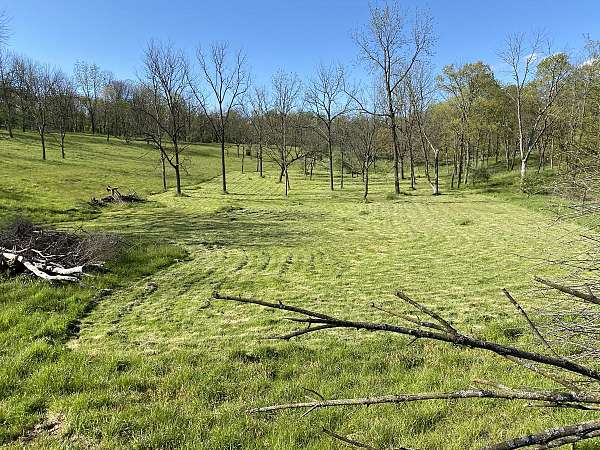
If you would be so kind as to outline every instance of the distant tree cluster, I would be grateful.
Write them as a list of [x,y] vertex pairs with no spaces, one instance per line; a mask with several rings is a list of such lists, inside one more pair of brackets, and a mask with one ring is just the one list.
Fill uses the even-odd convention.
[[287,193],[290,187],[289,166],[302,160],[306,176],[311,176],[316,165],[323,165],[328,173],[329,189],[343,188],[344,174],[360,175],[365,182],[365,199],[368,194],[368,171],[379,160],[386,160],[394,175],[394,192],[399,193],[402,180],[407,180],[411,189],[415,189],[420,168],[435,195],[440,193],[440,167],[444,167],[454,189],[486,179],[489,167],[518,169],[525,190],[528,171],[550,168],[572,174],[571,192],[589,193],[588,174],[580,168],[589,162],[600,144],[600,44],[588,37],[581,55],[575,56],[553,51],[541,35],[510,35],[498,53],[510,74],[511,83],[500,83],[489,65],[481,61],[447,66],[437,75],[428,61],[436,40],[431,17],[419,11],[412,21],[394,2],[372,8],[369,22],[353,35],[360,59],[371,74],[366,81],[351,79],[340,63],[319,64],[313,77],[303,82],[296,74],[276,71],[269,86],[252,85],[245,55],[221,41],[197,50],[192,62],[180,50],[159,42],[150,42],[143,53],[143,70],[137,80],[119,80],[93,63],[78,61],[71,75],[8,51],[8,22],[6,14],[0,15],[0,121],[12,138],[14,129],[34,130],[39,134],[42,158],[46,158],[48,133],[57,136],[64,159],[67,132],[86,132],[129,140],[143,139],[157,148],[163,172],[163,188],[167,188],[167,170],[173,170],[177,193],[181,194],[182,154],[191,142],[219,142],[221,151],[222,192],[227,192],[226,157],[230,146],[236,146],[238,156],[256,158],[256,171],[263,175],[265,158],[279,167],[279,181],[285,183]]

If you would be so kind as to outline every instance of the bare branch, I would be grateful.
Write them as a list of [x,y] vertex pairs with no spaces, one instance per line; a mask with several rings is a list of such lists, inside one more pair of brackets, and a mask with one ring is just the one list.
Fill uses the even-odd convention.
[[536,276],[534,280],[547,286],[551,288],[586,301],[595,304],[600,305],[600,299],[591,292],[587,293],[582,292],[572,288],[547,280],[541,278]]
[[528,435],[506,441],[486,447],[481,450],[510,450],[537,445],[537,449],[553,448],[563,444],[575,442],[597,436],[600,429],[600,420],[594,420],[573,425],[548,429],[540,433]]
[[267,406],[248,409],[247,413],[265,413],[292,409],[323,408],[347,406],[366,406],[380,404],[395,404],[428,401],[433,400],[472,399],[479,399],[483,398],[492,399],[534,401],[549,402],[554,404],[575,403],[600,404],[600,396],[578,392],[536,391],[512,389],[501,385],[496,389],[472,389],[447,392],[431,392],[358,398],[350,398],[291,403]]
[[[229,300],[244,303],[256,304],[265,307],[296,312],[307,316],[307,318],[299,318],[294,320],[301,323],[334,325],[341,328],[363,329],[374,331],[388,332],[452,343],[457,345],[489,351],[502,356],[511,356],[522,359],[549,365],[595,380],[600,381],[600,373],[596,369],[590,368],[562,358],[531,352],[510,346],[475,338],[458,332],[451,325],[448,332],[440,332],[423,329],[418,329],[384,323],[364,322],[340,319],[316,312],[280,303],[271,303],[258,300],[229,296],[224,296],[215,291],[212,296],[217,299]],[[444,319],[445,326],[450,325]]]
[[515,300],[505,287],[502,291],[508,299],[522,316],[523,316],[533,333],[551,353],[558,357],[560,356],[556,352],[550,345],[547,341],[541,334],[535,325],[530,319],[526,312],[516,300]]
[[457,330],[448,322],[436,313],[432,311],[423,305],[413,300],[401,291],[397,291],[395,295],[399,298],[408,303],[414,307],[438,321],[445,329],[447,331],[451,333],[457,333]]

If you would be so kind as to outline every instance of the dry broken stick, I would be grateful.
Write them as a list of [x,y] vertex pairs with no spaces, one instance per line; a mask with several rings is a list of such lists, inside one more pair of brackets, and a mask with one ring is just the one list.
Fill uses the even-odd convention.
[[[298,313],[302,317],[289,317],[285,319],[299,323],[306,323],[308,327],[279,337],[284,339],[321,331],[327,328],[346,328],[395,333],[412,337],[440,341],[475,349],[489,351],[526,367],[534,363],[544,365],[566,374],[574,375],[591,382],[600,381],[600,373],[594,368],[574,362],[560,356],[542,354],[490,341],[479,339],[462,333],[438,314],[401,292],[396,296],[430,317],[432,322],[423,321],[407,316],[398,315],[417,327],[395,325],[390,323],[357,321],[338,318],[318,312],[281,303],[271,303],[256,299],[225,295],[214,291],[213,298],[232,301]],[[575,389],[560,391],[542,391],[534,389],[514,389],[495,384],[493,389],[471,389],[449,392],[408,394],[348,399],[318,400],[307,402],[265,406],[247,410],[251,413],[260,413],[291,409],[306,409],[310,412],[316,408],[414,402],[431,400],[480,398],[510,400],[536,401],[549,406],[582,409],[591,409],[600,403],[600,395]],[[596,430],[600,430],[600,421],[596,421],[545,430],[537,434],[524,436],[489,447],[490,450],[511,450],[535,445],[539,448],[553,448],[562,442],[571,443],[598,436]],[[552,379],[543,369],[536,372]],[[568,389],[569,383],[560,383]],[[382,308],[374,306],[379,310],[389,312]]]

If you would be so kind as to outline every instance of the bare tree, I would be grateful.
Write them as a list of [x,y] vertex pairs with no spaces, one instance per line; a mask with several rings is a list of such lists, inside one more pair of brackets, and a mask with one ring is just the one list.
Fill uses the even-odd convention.
[[107,142],[111,133],[128,139],[131,135],[131,131],[128,123],[129,119],[128,114],[133,92],[133,87],[131,82],[127,80],[110,80],[106,86],[103,93],[107,120],[106,125]]
[[101,102],[100,102],[103,118],[103,130],[106,135],[106,141],[109,142],[111,133],[111,118],[114,108],[115,97],[113,87],[114,87],[113,82],[114,82],[113,75],[111,72],[106,71],[104,77],[101,95]]
[[[409,94],[413,114],[414,114],[422,142],[422,147],[425,164],[425,171],[427,179],[432,189],[432,195],[440,195],[439,172],[439,163],[440,147],[434,143],[434,134],[442,134],[439,130],[440,124],[427,124],[427,118],[428,112],[433,102],[433,98],[435,91],[435,85],[431,76],[430,68],[425,64],[420,63],[416,66],[416,70],[412,73],[408,82]],[[432,177],[430,171],[430,166],[428,154],[428,149],[431,149],[433,156],[433,162],[434,176]]]
[[46,136],[47,128],[50,118],[52,103],[52,96],[54,88],[53,83],[54,79],[49,67],[41,65],[28,61],[25,67],[26,78],[25,80],[30,109],[32,113],[40,139],[42,148],[42,159],[46,161]]
[[65,159],[65,139],[74,106],[74,100],[76,96],[75,88],[71,79],[61,71],[57,71],[54,75],[54,79],[52,84],[53,88],[53,121],[59,133],[61,153],[61,158]]
[[[174,169],[176,181],[176,194],[181,196],[181,153],[183,149],[181,141],[182,135],[185,131],[185,119],[186,115],[185,92],[188,85],[188,65],[182,54],[168,45],[151,42],[146,49],[144,59],[145,78],[142,87],[138,108],[148,119],[148,125],[144,131],[145,136],[155,144],[160,152],[164,171],[165,160]],[[170,149],[163,137],[167,137],[170,144]]]
[[250,121],[252,127],[254,131],[257,147],[257,170],[262,178],[263,176],[263,156],[264,148],[268,141],[267,139],[268,131],[267,115],[270,107],[268,95],[265,88],[255,87],[253,90],[249,100],[249,105],[251,109],[249,113]]
[[14,86],[18,100],[18,108],[20,112],[21,126],[22,131],[25,132],[30,121],[31,111],[31,106],[29,100],[30,99],[27,80],[27,68],[30,63],[25,57],[17,55],[12,56],[11,70],[14,82]]
[[[229,59],[228,44],[224,42],[212,43],[210,54],[206,55],[199,47],[197,54],[197,60],[200,66],[201,72],[200,78],[205,86],[200,86],[196,80],[190,80],[191,89],[201,109],[208,119],[221,144],[221,159],[222,187],[223,193],[227,193],[225,151],[226,130],[232,110],[241,105],[240,100],[249,88],[249,74],[246,67],[246,57],[241,51],[236,52],[231,64]],[[211,114],[213,103],[217,110],[215,115]],[[206,90],[210,90],[210,94],[206,94]]]
[[[386,99],[386,110],[378,115],[386,118],[390,131],[393,148],[394,172],[394,189],[397,195],[400,191],[400,185],[398,168],[400,151],[398,133],[396,91],[407,77],[414,65],[421,57],[429,52],[434,42],[431,18],[428,14],[417,12],[415,20],[410,27],[407,27],[405,16],[397,3],[386,3],[380,7],[372,7],[369,24],[364,30],[354,35],[354,39],[360,51],[361,57],[371,69],[379,77]],[[359,102],[359,106],[366,112],[375,114]]]
[[14,104],[14,74],[12,70],[12,61],[7,51],[0,46],[0,99],[6,114],[6,127],[10,137],[13,138]]
[[336,120],[350,109],[350,104],[351,98],[345,93],[344,86],[344,69],[340,66],[328,66],[320,64],[317,70],[317,74],[315,78],[311,80],[306,92],[306,103],[311,106],[313,112],[318,122],[315,129],[327,143],[329,166],[329,171],[330,189],[334,191],[333,156],[333,148],[334,142],[333,127]]
[[[514,83],[515,92],[513,98],[516,109],[519,149],[521,160],[521,167],[520,174],[522,183],[525,177],[529,158],[533,150],[547,130],[549,125],[549,110],[561,92],[570,73],[570,66],[564,53],[548,56],[542,60],[540,53],[542,49],[542,38],[540,34],[535,35],[527,42],[524,34],[515,34],[508,37],[505,48],[499,52],[500,58],[509,66]],[[524,108],[524,94],[528,83],[538,70],[538,66],[545,61],[544,78],[539,86],[543,91],[539,104],[535,106],[535,110],[530,120],[526,120]],[[548,44],[547,55],[551,54]]]
[[90,118],[92,134],[95,134],[97,130],[97,117],[100,97],[109,76],[107,72],[103,72],[96,64],[90,64],[79,60],[75,65],[74,73],[76,81],[82,95],[82,99]]
[[[359,110],[358,114],[351,116],[345,125],[344,129],[345,133],[345,141],[349,147],[351,154],[353,166],[352,171],[356,171],[361,174],[364,187],[363,198],[365,202],[368,200],[369,188],[369,179],[370,169],[374,164],[378,155],[378,136],[383,124],[382,118],[376,115],[367,113]],[[381,107],[381,92],[375,83],[370,90],[361,92],[360,97],[360,103],[364,105],[369,105],[369,111],[378,111]]]
[[377,154],[377,136],[379,129],[378,118],[372,115],[361,113],[356,117],[354,117],[349,125],[348,137],[347,142],[353,155],[360,167],[360,171],[364,186],[363,198],[365,202],[368,200],[369,188],[369,177],[370,169],[376,160]]
[[272,112],[269,116],[271,129],[276,137],[274,140],[277,142],[272,158],[280,167],[279,182],[285,177],[285,195],[288,196],[289,186],[289,181],[288,168],[293,162],[302,157],[302,147],[297,145],[291,145],[291,141],[290,137],[291,131],[291,115],[297,109],[301,90],[301,84],[300,80],[296,74],[291,74],[280,70],[272,78],[273,89]]

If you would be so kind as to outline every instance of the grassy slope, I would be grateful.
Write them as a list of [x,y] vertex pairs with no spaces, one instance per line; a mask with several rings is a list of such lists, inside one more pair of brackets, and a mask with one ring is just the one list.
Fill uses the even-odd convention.
[[[78,337],[46,354],[36,326],[13,327],[16,314],[5,315],[2,331],[19,335],[28,343],[16,356],[9,356],[13,335],[2,335],[3,359],[15,367],[35,368],[30,361],[42,360],[40,369],[26,371],[18,393],[11,391],[13,371],[1,378],[0,420],[10,425],[2,440],[47,415],[65,414],[65,423],[58,436],[39,437],[33,444],[40,447],[97,445],[103,448],[334,448],[338,446],[318,432],[323,425],[382,446],[465,449],[498,439],[585,417],[582,413],[530,409],[518,403],[476,402],[442,402],[396,407],[318,411],[300,420],[298,412],[266,417],[249,417],[242,412],[245,406],[304,399],[303,387],[315,389],[328,398],[463,387],[473,378],[490,378],[517,386],[528,381],[529,374],[508,367],[498,358],[428,342],[417,342],[407,347],[404,339],[368,333],[334,332],[288,342],[263,341],[258,338],[285,329],[274,312],[208,300],[212,290],[286,301],[352,317],[384,319],[367,306],[372,300],[399,309],[391,293],[400,288],[444,313],[467,330],[512,343],[530,346],[523,324],[515,320],[498,291],[503,285],[519,292],[526,290],[532,273],[547,273],[549,268],[537,264],[537,258],[561,250],[567,237],[578,233],[578,226],[549,227],[549,216],[516,197],[479,189],[432,198],[425,188],[393,200],[386,200],[391,182],[382,175],[375,178],[372,203],[362,204],[359,181],[348,179],[344,192],[327,193],[324,177],[310,183],[294,172],[290,199],[285,199],[273,176],[261,179],[254,174],[241,174],[231,171],[229,196],[220,195],[218,179],[186,189],[189,197],[175,199],[171,193],[154,195],[149,203],[131,208],[106,210],[96,220],[83,223],[90,228],[115,229],[185,246],[190,258],[137,281],[101,301],[84,321]],[[21,313],[32,310],[44,316],[48,288],[35,285],[18,296],[4,294],[0,301]],[[61,320],[72,313],[49,309]],[[149,281],[159,286],[156,291],[147,290]],[[67,304],[80,307],[76,296]],[[102,142],[87,138],[100,148]],[[69,218],[69,213],[51,218]]]
[[[106,185],[118,186],[124,194],[132,190],[144,196],[162,190],[161,170],[157,151],[140,142],[127,144],[123,141],[113,138],[108,144],[102,136],[82,135],[68,135],[66,142],[66,159],[61,161],[60,150],[51,138],[46,161],[41,160],[41,149],[37,135],[30,133],[17,133],[15,139],[8,139],[0,133],[0,166],[7,169],[0,172],[0,210],[7,216],[17,214],[25,215],[37,221],[52,222],[95,217],[98,211],[85,203],[92,198],[106,196]],[[192,145],[184,152],[184,165],[189,174],[182,174],[183,186],[200,183],[217,175],[219,168],[218,155],[211,146]],[[174,186],[174,179],[169,169],[169,186]]]

